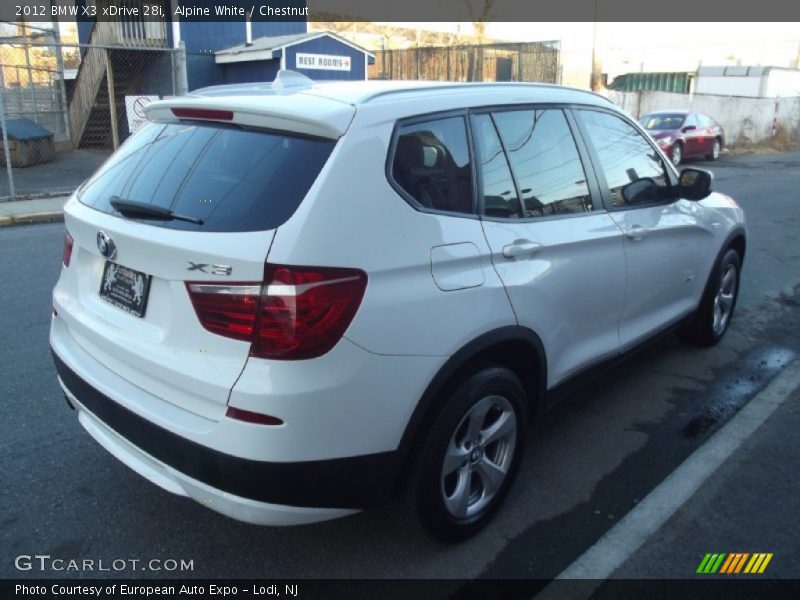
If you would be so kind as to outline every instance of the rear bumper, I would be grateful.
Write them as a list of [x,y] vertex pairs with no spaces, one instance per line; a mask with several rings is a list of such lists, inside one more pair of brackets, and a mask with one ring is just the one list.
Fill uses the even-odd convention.
[[282,525],[305,523],[335,518],[384,502],[394,485],[398,468],[397,452],[389,452],[326,460],[281,463],[261,461],[229,455],[199,444],[156,425],[105,395],[77,374],[54,350],[53,357],[62,387],[73,405],[78,410],[81,423],[97,441],[124,463],[151,481],[171,492],[190,497],[219,512],[243,521],[261,524]]

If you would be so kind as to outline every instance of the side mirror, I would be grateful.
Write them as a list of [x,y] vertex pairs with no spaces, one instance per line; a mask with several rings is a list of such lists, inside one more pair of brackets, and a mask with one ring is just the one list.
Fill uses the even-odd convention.
[[712,192],[711,187],[713,176],[711,172],[704,170],[690,167],[683,169],[680,173],[678,191],[680,197],[690,200],[697,201],[705,198]]
[[620,192],[626,204],[631,205],[640,204],[644,204],[660,200],[660,192],[661,188],[653,178],[647,177],[636,180],[622,187]]
[[684,127],[683,127],[681,131],[685,133],[686,132],[693,130],[695,130],[697,127],[694,125],[688,125]]

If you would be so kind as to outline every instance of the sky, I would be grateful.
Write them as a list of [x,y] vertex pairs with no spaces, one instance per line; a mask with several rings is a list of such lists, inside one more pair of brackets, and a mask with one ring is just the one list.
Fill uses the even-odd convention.
[[[700,65],[713,66],[734,65],[796,67],[800,66],[800,23],[694,23],[540,22],[489,22],[486,28],[486,36],[495,39],[521,42],[555,40],[561,41],[562,84],[584,87],[588,84],[593,42],[602,72],[607,73],[610,81],[617,75],[627,72],[695,71]],[[466,34],[472,33],[472,23],[440,22],[394,22],[395,26],[451,32],[461,31]]]

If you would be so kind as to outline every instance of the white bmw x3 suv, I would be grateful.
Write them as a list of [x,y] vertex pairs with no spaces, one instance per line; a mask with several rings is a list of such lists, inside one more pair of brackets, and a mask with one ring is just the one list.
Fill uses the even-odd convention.
[[85,429],[114,456],[156,484],[233,518],[257,524],[286,525],[334,519],[390,500],[438,540],[457,540],[470,536],[489,521],[507,494],[522,456],[527,425],[573,384],[660,332],[675,327],[689,340],[713,346],[727,330],[735,305],[746,241],[743,212],[731,198],[710,191],[711,175],[695,168],[678,173],[643,130],[607,100],[588,92],[537,84],[460,84],[417,82],[312,83],[296,73],[282,72],[273,84],[212,87],[148,105],[149,124],[133,135],[66,204],[63,268],[53,295],[51,346],[61,386]]

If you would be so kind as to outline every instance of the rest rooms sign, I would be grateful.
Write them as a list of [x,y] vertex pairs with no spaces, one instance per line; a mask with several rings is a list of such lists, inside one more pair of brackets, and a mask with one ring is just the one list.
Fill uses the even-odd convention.
[[349,56],[326,55],[318,54],[296,53],[296,68],[303,69],[349,71],[351,70],[351,60]]

